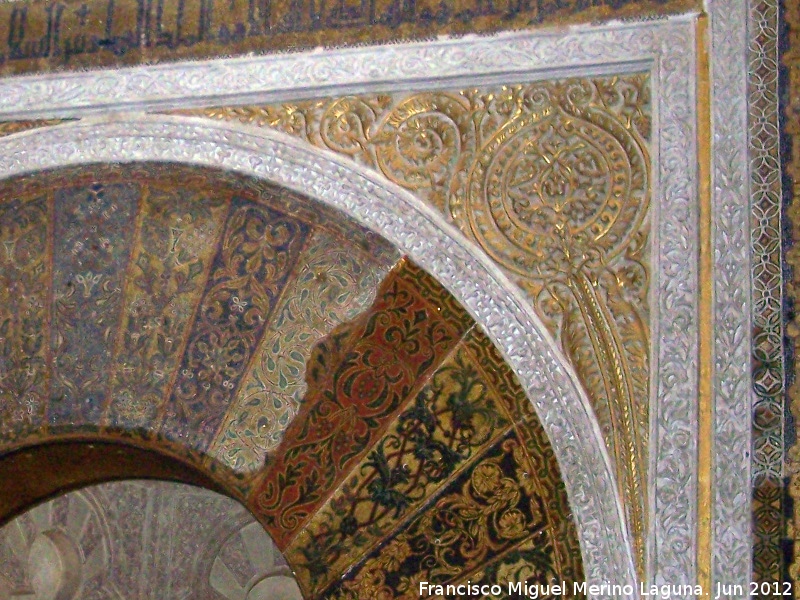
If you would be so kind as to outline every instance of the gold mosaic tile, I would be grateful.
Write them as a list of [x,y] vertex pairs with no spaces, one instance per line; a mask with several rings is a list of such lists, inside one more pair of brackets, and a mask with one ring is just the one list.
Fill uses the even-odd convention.
[[4,309],[0,318],[0,363],[2,370],[0,377],[0,434],[13,440],[35,432],[45,426],[45,413],[50,385],[50,345],[46,335],[50,318],[51,265],[49,257],[51,247],[49,218],[52,207],[51,198],[44,194],[26,200],[5,196],[0,193],[0,266],[0,304]]
[[[415,578],[458,581],[480,570],[487,578],[494,564],[533,579],[582,576],[578,539],[552,448],[518,381],[467,312],[433,277],[345,216],[267,183],[209,169],[145,163],[84,166],[0,181],[0,277],[6,284],[0,310],[0,411],[0,465],[11,483],[26,465],[43,461],[35,485],[0,490],[1,519],[65,487],[129,475],[173,478],[223,490],[241,500],[287,552],[291,566],[311,598],[353,593],[366,598],[383,571],[382,595],[408,598]],[[431,564],[419,562],[426,552],[434,556]]]
[[118,334],[114,350],[114,365],[110,388],[107,394],[105,423],[113,429],[143,428],[156,419],[163,406],[166,390],[179,365],[182,340],[193,317],[219,238],[230,199],[184,188],[180,193],[151,186],[143,191],[142,206],[137,219],[137,236],[129,263],[124,294],[123,322]]
[[322,597],[339,600],[352,600],[375,597],[388,600],[394,598],[411,599],[420,597],[419,585],[421,581],[439,584],[457,583],[474,573],[482,572],[484,578],[498,558],[502,568],[491,575],[508,574],[518,565],[518,571],[531,583],[544,584],[561,576],[555,566],[551,524],[566,518],[553,510],[553,498],[545,497],[528,472],[525,453],[514,433],[502,437],[475,463],[452,482],[446,490],[428,504],[423,512],[359,565],[351,570]]
[[503,416],[500,396],[476,369],[470,352],[463,345],[443,363],[407,405],[370,452],[286,549],[285,554],[296,570],[297,581],[313,596],[324,590],[351,565],[360,561],[364,555],[397,529],[491,443],[510,428],[511,422]]

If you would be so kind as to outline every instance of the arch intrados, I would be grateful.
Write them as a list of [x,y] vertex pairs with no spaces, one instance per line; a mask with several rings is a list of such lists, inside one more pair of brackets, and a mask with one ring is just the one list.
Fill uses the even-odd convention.
[[139,445],[119,440],[84,435],[80,436],[57,436],[42,443],[26,445],[0,456],[0,517],[0,527],[26,511],[61,494],[97,484],[113,481],[136,479],[147,479],[177,482],[208,489],[241,502],[234,492],[222,483],[222,479],[213,475],[214,469],[200,468],[154,445]]
[[557,345],[514,284],[480,250],[417,197],[366,168],[272,130],[253,131],[238,125],[184,117],[125,115],[113,119],[87,120],[20,133],[0,140],[0,179],[61,167],[111,162],[172,162],[223,169],[263,179],[345,212],[364,226],[386,238],[444,285],[481,325],[512,367],[537,411],[557,457],[578,529],[587,580],[594,582],[636,583],[632,555],[611,463],[589,401]]

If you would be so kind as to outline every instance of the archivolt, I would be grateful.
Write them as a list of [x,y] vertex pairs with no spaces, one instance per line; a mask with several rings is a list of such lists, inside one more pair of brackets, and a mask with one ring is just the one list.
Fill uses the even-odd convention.
[[70,124],[34,130],[0,139],[0,178],[64,166],[104,162],[164,161],[215,167],[258,177],[288,188],[343,211],[393,243],[446,286],[481,325],[512,366],[539,415],[558,458],[578,528],[587,580],[594,582],[634,583],[635,573],[612,468],[595,418],[574,374],[549,334],[515,287],[480,250],[413,195],[356,164],[273,131],[251,131],[237,126],[187,118],[125,115],[99,121],[85,120]]

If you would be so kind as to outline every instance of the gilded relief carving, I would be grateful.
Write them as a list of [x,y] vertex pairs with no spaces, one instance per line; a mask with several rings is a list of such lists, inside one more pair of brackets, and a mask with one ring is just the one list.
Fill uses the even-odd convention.
[[649,379],[649,190],[650,82],[647,74],[579,79],[446,92],[351,96],[263,106],[214,108],[179,112],[272,127],[365,164],[429,202],[476,242],[521,286],[574,365],[593,402],[610,452],[616,457],[621,493],[625,496],[630,529],[637,544],[639,564],[643,566],[643,537],[646,530]]

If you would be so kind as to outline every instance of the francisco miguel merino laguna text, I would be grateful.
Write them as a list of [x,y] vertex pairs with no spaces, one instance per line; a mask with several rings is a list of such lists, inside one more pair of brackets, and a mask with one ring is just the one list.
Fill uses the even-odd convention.
[[[547,584],[532,584],[525,582],[508,582],[505,586],[498,584],[476,584],[471,582],[443,585],[423,581],[419,583],[419,593],[422,598],[430,595],[463,598],[469,596],[492,596],[503,597],[514,594],[520,595],[535,600],[539,598],[580,594],[596,596],[605,595],[614,595],[633,596],[635,587],[629,584],[621,585],[605,583],[599,584],[590,584],[586,582],[574,582],[569,587],[565,581]],[[656,600],[667,600],[671,598],[692,595],[699,597],[703,595],[702,586],[685,584],[675,585],[648,585],[641,582],[639,592],[641,598]]]

